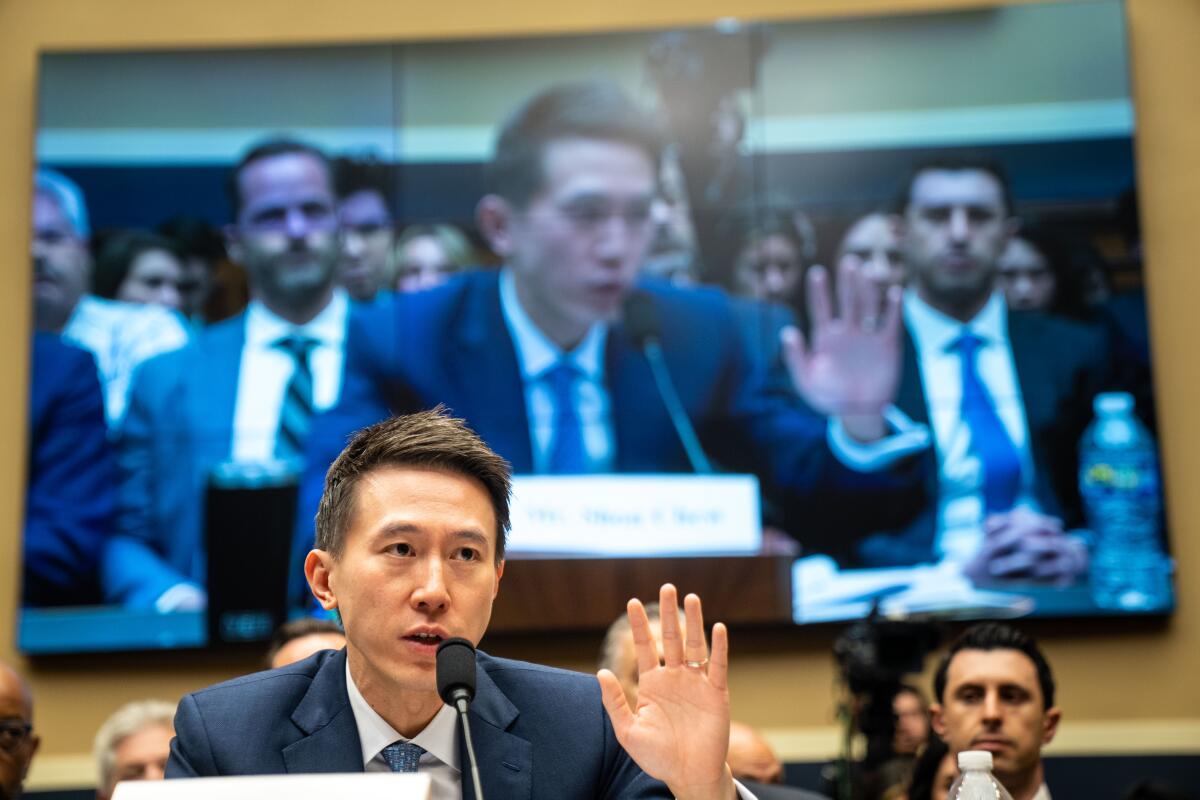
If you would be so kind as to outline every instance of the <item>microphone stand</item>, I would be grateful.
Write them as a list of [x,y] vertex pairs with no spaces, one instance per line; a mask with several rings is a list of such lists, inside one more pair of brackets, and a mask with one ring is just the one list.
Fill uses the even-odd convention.
[[476,800],[484,800],[482,785],[472,739],[468,714],[469,700],[464,690],[458,690],[454,699],[454,706],[458,710],[463,727],[472,781]]
[[694,472],[698,474],[710,474],[714,471],[700,443],[668,372],[660,343],[656,336],[647,336],[642,343],[642,348],[645,354],[661,397],[683,446]]

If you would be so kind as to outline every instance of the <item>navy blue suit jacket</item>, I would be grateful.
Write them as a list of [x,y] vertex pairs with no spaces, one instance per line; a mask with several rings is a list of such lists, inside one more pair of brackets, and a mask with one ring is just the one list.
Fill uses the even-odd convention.
[[[302,494],[297,552],[312,547],[312,522],[327,466],[343,448],[350,432],[395,413],[406,413],[444,403],[522,474],[533,471],[533,457],[522,380],[514,347],[501,313],[497,272],[467,273],[449,284],[424,293],[396,296],[371,308],[351,325],[347,341],[346,375],[340,407],[314,422],[308,472]],[[911,477],[893,472],[866,475],[845,467],[834,456],[826,441],[826,420],[806,410],[795,396],[769,390],[763,368],[749,359],[743,323],[725,293],[707,288],[682,289],[649,281],[638,288],[651,297],[661,328],[662,351],[682,402],[708,454],[725,470],[757,474],[767,495],[785,497],[793,530],[803,539],[818,526],[842,529],[848,514],[860,518],[872,512],[860,494],[883,487],[892,490],[913,486]],[[692,470],[655,385],[649,362],[619,321],[610,327],[605,349],[605,373],[610,395],[615,444],[615,471],[628,473],[687,472]]]
[[[667,787],[645,775],[617,742],[601,700],[598,682],[591,676],[493,657],[477,653],[477,691],[469,713],[482,784],[487,796],[507,800],[609,798],[670,798]],[[247,676],[185,696],[177,712],[167,777],[300,773],[363,772],[361,746],[346,687],[344,651],[325,651],[288,667]],[[460,726],[459,735],[460,765],[468,765]],[[469,779],[463,782],[463,798],[475,798]]]
[[[1076,321],[1029,312],[1009,312],[1007,326],[1029,434],[1035,476],[1034,495],[1044,512],[1061,518],[1068,528],[1084,524],[1078,485],[1078,445],[1092,414],[1092,400],[1097,392],[1112,388],[1112,365],[1107,337],[1101,329]],[[924,479],[915,494],[922,499],[922,509],[913,517],[897,517],[896,525],[861,538],[850,553],[842,546],[843,560],[858,566],[901,566],[935,561],[938,464],[932,447],[923,454],[919,470]],[[905,337],[901,383],[895,405],[916,422],[928,424],[930,418],[912,337]],[[880,503],[889,504],[888,497],[879,497]],[[889,502],[902,503],[899,497]]]
[[30,394],[30,433],[23,557],[24,570],[23,603],[37,606],[89,604],[99,601],[96,565],[113,523],[115,504],[115,470],[105,422],[103,400],[96,364],[91,354],[46,333],[34,333],[32,345],[32,372]]
[[150,608],[156,598],[173,585],[185,581],[203,584],[205,565],[203,540],[204,494],[209,473],[215,464],[229,459],[232,452],[232,432],[241,354],[245,339],[245,317],[241,314],[201,330],[186,347],[155,357],[140,366],[134,377],[119,438],[118,458],[120,477],[118,526],[105,552],[102,575],[106,599],[136,608]]

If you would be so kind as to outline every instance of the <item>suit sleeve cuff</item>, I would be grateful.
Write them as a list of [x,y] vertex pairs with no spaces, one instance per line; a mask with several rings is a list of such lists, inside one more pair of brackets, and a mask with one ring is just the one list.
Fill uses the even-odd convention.
[[899,461],[923,450],[930,446],[930,433],[927,426],[913,422],[908,416],[894,406],[889,406],[884,413],[884,419],[893,432],[879,440],[864,443],[853,439],[838,418],[831,416],[827,430],[828,443],[835,456],[846,466],[859,472],[876,472],[889,468]]

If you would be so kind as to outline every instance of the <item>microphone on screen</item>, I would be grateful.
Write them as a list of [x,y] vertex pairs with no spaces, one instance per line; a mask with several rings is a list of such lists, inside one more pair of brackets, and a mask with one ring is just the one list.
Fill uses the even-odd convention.
[[468,714],[470,704],[474,699],[476,687],[476,671],[475,648],[471,642],[461,637],[454,637],[443,640],[438,646],[436,656],[436,678],[438,694],[445,703],[457,709],[461,719],[476,800],[484,800],[480,777],[472,739]]
[[653,298],[647,293],[634,291],[625,301],[623,309],[624,325],[631,338],[644,354],[651,368],[657,389],[684,449],[693,471],[699,474],[709,474],[714,471],[701,445],[669,373],[661,345],[661,328]]

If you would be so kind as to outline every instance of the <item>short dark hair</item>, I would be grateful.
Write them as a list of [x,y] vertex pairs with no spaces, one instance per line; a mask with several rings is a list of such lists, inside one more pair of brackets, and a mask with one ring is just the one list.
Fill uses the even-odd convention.
[[1000,188],[1006,215],[1011,216],[1016,213],[1009,179],[1003,166],[995,159],[982,155],[964,153],[955,155],[941,155],[920,161],[912,166],[904,182],[895,204],[895,212],[901,215],[905,213],[911,200],[913,186],[918,178],[925,172],[934,171],[978,171],[986,173],[996,180]]
[[284,646],[294,640],[313,635],[324,634],[330,634],[345,635],[342,627],[336,621],[311,617],[302,617],[287,622],[280,626],[273,635],[264,662],[270,667],[275,657]]
[[376,468],[390,466],[438,469],[456,473],[479,481],[488,493],[495,516],[496,530],[496,563],[503,559],[510,522],[511,469],[507,461],[493,451],[463,420],[451,416],[443,405],[431,410],[390,418],[358,431],[328,470],[316,518],[316,547],[339,557],[345,543],[345,534],[355,510],[355,490],[362,477]]
[[488,192],[502,196],[518,207],[525,206],[543,185],[543,151],[550,142],[567,138],[579,138],[621,142],[643,150],[657,171],[662,145],[662,135],[654,119],[613,83],[598,81],[554,86],[534,96],[521,105],[503,124],[499,132],[493,157],[486,173]]
[[104,238],[95,261],[91,279],[91,291],[102,298],[115,299],[134,261],[144,253],[156,250],[164,251],[182,262],[183,252],[176,242],[165,237],[141,231],[118,231]]
[[197,217],[175,216],[161,223],[157,228],[158,234],[174,241],[186,256],[200,258],[210,266],[226,257],[223,239],[219,232],[207,222]]
[[987,622],[974,625],[965,630],[951,645],[942,658],[935,673],[933,684],[934,696],[940,702],[944,702],[949,665],[955,655],[964,650],[982,650],[986,651],[1008,649],[1019,651],[1028,657],[1034,664],[1043,698],[1043,709],[1054,707],[1055,693],[1055,683],[1049,663],[1033,639],[1010,625],[996,622]]
[[330,188],[333,192],[333,172],[331,163],[327,155],[314,145],[296,139],[285,137],[277,137],[260,141],[247,150],[229,175],[226,188],[233,219],[236,220],[240,213],[242,205],[242,200],[239,180],[243,171],[252,164],[265,159],[290,154],[303,154],[311,156],[321,163],[329,177]]
[[335,193],[339,200],[364,191],[375,192],[384,198],[386,204],[391,194],[391,185],[387,165],[374,157],[356,158],[341,156],[332,161]]

